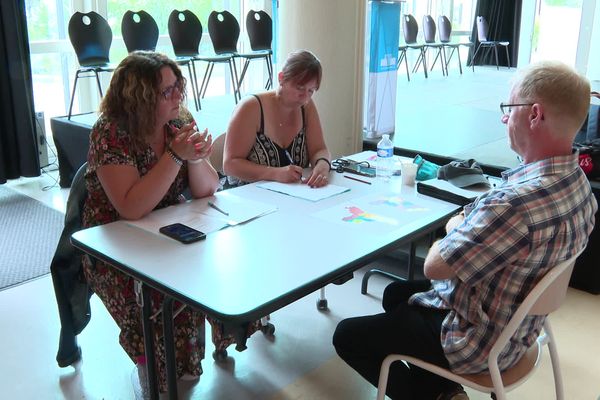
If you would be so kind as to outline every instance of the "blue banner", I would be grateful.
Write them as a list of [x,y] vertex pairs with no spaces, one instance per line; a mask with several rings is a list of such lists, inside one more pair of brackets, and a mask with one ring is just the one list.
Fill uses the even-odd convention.
[[400,2],[393,3],[374,1],[371,4],[371,19],[370,30],[371,34],[370,41],[370,53],[369,72],[383,72],[395,70],[398,56],[398,52],[400,28]]

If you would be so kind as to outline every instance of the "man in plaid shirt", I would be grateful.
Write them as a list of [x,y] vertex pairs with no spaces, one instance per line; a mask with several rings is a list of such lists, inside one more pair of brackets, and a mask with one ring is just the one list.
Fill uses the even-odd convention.
[[[487,358],[491,347],[518,307],[537,282],[555,265],[572,257],[586,245],[593,226],[597,205],[589,184],[578,163],[578,154],[572,151],[573,139],[586,117],[590,99],[590,86],[587,80],[562,63],[546,62],[532,65],[517,77],[507,103],[501,104],[502,122],[506,124],[510,146],[523,160],[521,165],[502,174],[502,184],[479,197],[446,223],[446,237],[433,244],[423,265],[427,281],[395,282],[386,288],[383,299],[385,313],[343,320],[337,327],[333,341],[339,356],[376,387],[382,361],[387,355],[397,353],[411,355],[461,374],[487,372]],[[423,370],[397,362],[392,365],[387,393],[391,398],[414,399],[462,400],[468,398],[460,385]],[[545,316],[531,316],[526,318],[500,356],[499,361],[502,370],[513,366],[535,341],[540,332]]]

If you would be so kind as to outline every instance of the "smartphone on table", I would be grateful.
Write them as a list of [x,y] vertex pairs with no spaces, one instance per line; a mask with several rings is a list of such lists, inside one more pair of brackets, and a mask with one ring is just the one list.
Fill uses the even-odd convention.
[[195,242],[202,240],[206,238],[206,234],[202,232],[183,224],[179,223],[174,223],[160,228],[159,232],[165,235],[182,243],[187,244]]

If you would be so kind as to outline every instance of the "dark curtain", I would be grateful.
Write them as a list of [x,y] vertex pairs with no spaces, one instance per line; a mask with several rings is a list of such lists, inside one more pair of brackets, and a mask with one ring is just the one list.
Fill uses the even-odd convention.
[[0,151],[0,184],[5,183],[7,179],[14,179],[22,176],[29,177],[40,175],[40,170],[35,122],[31,66],[24,0],[1,0],[0,5]]
[[[472,30],[471,41],[474,45],[473,51],[469,56],[469,64],[473,54],[479,45],[476,20],[477,16],[483,16],[487,21],[489,25],[488,40],[501,41],[509,41],[509,51],[511,67],[516,67],[518,55],[520,26],[522,6],[522,0],[478,0],[475,13]],[[496,65],[493,50],[487,50],[482,48],[475,59],[475,65]],[[508,62],[503,48],[498,48],[499,65],[508,66]]]

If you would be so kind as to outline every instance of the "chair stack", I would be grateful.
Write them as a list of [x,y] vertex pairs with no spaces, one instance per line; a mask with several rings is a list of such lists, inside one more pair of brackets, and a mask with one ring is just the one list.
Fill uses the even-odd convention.
[[195,57],[195,61],[203,61],[207,62],[205,73],[199,91],[199,99],[204,97],[213,71],[214,65],[218,63],[227,63],[229,67],[234,95],[234,99],[236,104],[241,97],[238,90],[238,76],[235,62],[235,58],[238,54],[237,49],[237,44],[240,33],[240,27],[236,18],[229,11],[213,12],[209,15],[208,22],[209,33],[213,47],[214,55],[200,55]]
[[474,60],[480,49],[493,49],[495,56],[495,60],[497,68],[499,71],[498,51],[498,47],[500,46],[505,48],[508,68],[511,66],[509,52],[508,47],[511,43],[509,41],[505,41],[491,40],[488,35],[489,31],[489,26],[487,20],[482,16],[478,16],[476,20],[477,24],[477,28],[478,38],[479,44],[472,58],[471,63],[474,71]]
[[[246,25],[251,51],[239,52],[237,48],[240,32],[240,26],[235,16],[227,11],[212,11],[208,19],[208,30],[214,53],[202,54],[199,50],[203,34],[202,24],[196,15],[190,10],[172,10],[168,20],[168,31],[176,61],[179,65],[187,67],[188,74],[196,110],[201,110],[201,100],[205,95],[215,64],[223,63],[229,66],[234,97],[236,104],[241,98],[240,88],[247,73],[250,61],[264,59],[268,73],[265,90],[273,87],[272,45],[273,30],[271,17],[264,11],[249,10],[246,17]],[[74,98],[79,78],[96,77],[98,90],[101,98],[103,94],[99,76],[99,72],[112,72],[115,68],[110,64],[109,55],[112,39],[112,31],[107,21],[96,12],[83,13],[75,12],[69,22],[69,36],[79,62],[79,66],[76,72],[69,106],[68,119],[71,118]],[[155,51],[159,36],[159,29],[155,19],[144,10],[136,11],[127,10],[123,16],[121,23],[121,31],[128,53],[138,50]],[[207,62],[202,82],[198,85],[195,62]],[[239,78],[236,63],[237,58],[244,61]]]
[[[423,66],[425,77],[428,78],[427,69],[427,53],[430,49],[435,51],[435,56],[429,70],[432,71],[439,58],[442,68],[442,74],[448,76],[448,66],[455,53],[457,54],[459,70],[462,75],[462,65],[459,48],[462,46],[473,48],[473,43],[469,42],[452,42],[451,39],[452,26],[450,20],[444,15],[438,16],[438,27],[430,14],[423,17],[423,43],[417,43],[418,29],[418,25],[413,16],[409,14],[405,14],[402,21],[403,29],[403,35],[405,44],[399,45],[399,52],[397,69],[404,60],[408,79],[410,82],[410,76],[406,56],[407,50],[411,49],[420,50],[419,55],[412,70],[413,74],[420,66]],[[446,53],[447,48],[451,50],[449,57]],[[436,30],[438,34],[439,41],[436,41]]]
[[422,64],[425,77],[428,78],[425,54],[425,45],[423,44],[417,43],[418,28],[418,24],[415,19],[411,14],[404,14],[402,19],[403,29],[403,35],[405,44],[399,46],[399,54],[397,66],[404,60],[406,67],[407,77],[410,82],[410,77],[408,69],[407,54],[407,50],[415,50],[419,51],[419,55],[412,70],[413,74]]
[[68,119],[71,119],[74,98],[79,78],[95,77],[99,93],[101,98],[103,97],[102,89],[99,77],[99,72],[110,72],[114,70],[114,67],[110,65],[109,54],[112,41],[112,31],[108,23],[102,16],[93,11],[88,13],[83,13],[77,12],[72,15],[69,21],[68,28],[69,37],[78,59],[79,66],[75,74],[74,83],[68,113]]
[[[452,58],[456,52],[457,55],[459,70],[462,75],[462,63],[460,57],[460,51],[459,47],[462,46],[472,47],[472,43],[470,42],[465,43],[451,42],[451,38],[452,26],[450,20],[444,15],[438,16],[439,36],[440,41],[443,45],[443,52],[446,57],[445,61],[446,65],[446,71],[448,71],[448,65]],[[451,51],[449,56],[446,56],[445,49],[450,49]]]
[[170,14],[168,20],[168,31],[175,56],[175,60],[179,65],[187,67],[195,105],[197,112],[201,109],[200,100],[198,96],[196,72],[194,63],[195,58],[199,56],[199,47],[203,32],[202,25],[197,16],[191,10],[173,10]]
[[438,58],[440,58],[443,76],[448,76],[446,61],[445,60],[444,45],[440,42],[436,42],[436,27],[435,22],[430,15],[425,15],[423,18],[425,49],[425,55],[430,49],[436,51],[436,55],[432,64],[430,70],[432,70],[436,63]]
[[122,36],[126,46],[128,53],[138,50],[144,50],[155,51],[159,35],[158,25],[152,16],[145,11],[141,10],[136,12],[129,10],[122,17],[121,28]]
[[265,60],[268,72],[268,79],[265,88],[267,90],[273,87],[272,46],[272,19],[266,12],[250,10],[247,15],[246,20],[246,27],[250,41],[250,45],[252,52],[244,53],[240,53],[238,57],[245,58],[244,65],[238,83],[238,88],[240,88],[246,72],[251,60]]

